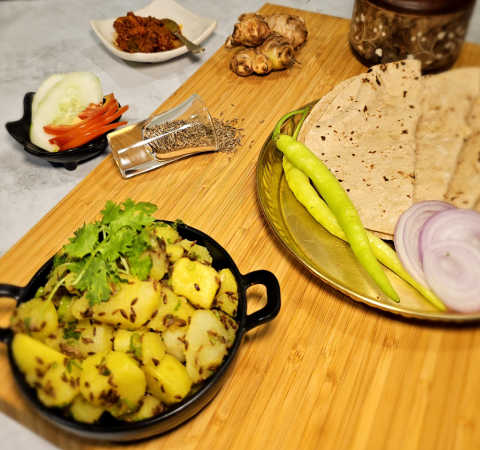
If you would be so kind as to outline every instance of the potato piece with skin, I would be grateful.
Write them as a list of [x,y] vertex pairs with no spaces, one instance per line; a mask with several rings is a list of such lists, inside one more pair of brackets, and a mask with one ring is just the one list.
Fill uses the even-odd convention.
[[79,393],[79,387],[81,370],[81,366],[79,362],[75,362],[75,364],[69,362],[68,366],[55,364],[50,367],[45,374],[41,382],[41,386],[37,390],[37,394],[40,401],[45,405],[49,407],[62,407],[70,404]]
[[174,265],[171,276],[171,280],[173,291],[177,294],[185,297],[195,306],[206,309],[210,308],[212,304],[219,286],[219,276],[215,269],[211,266],[205,265],[198,261],[193,261],[187,258],[180,258]]
[[144,368],[146,374],[149,391],[160,400],[166,404],[172,404],[177,403],[187,396],[190,390],[192,382],[184,366],[174,357],[166,353],[158,365],[148,366]]
[[97,421],[101,416],[105,409],[99,406],[94,405],[87,401],[82,395],[78,395],[73,401],[70,407],[70,412],[75,420],[80,422],[87,423],[93,423]]
[[41,386],[42,379],[49,368],[55,364],[62,366],[65,364],[67,359],[65,355],[49,347],[43,343],[23,333],[16,333],[12,342],[12,352],[16,363],[21,371],[25,376],[27,383],[32,386]]
[[82,359],[88,356],[96,353],[108,351],[112,349],[112,341],[114,329],[111,325],[105,324],[91,320],[82,320],[77,323],[72,323],[65,325],[59,344],[60,351],[69,356]]
[[78,318],[90,318],[119,327],[135,330],[143,326],[151,317],[154,312],[157,308],[161,290],[157,282],[147,281],[141,281],[137,279],[132,279],[127,283],[121,283],[118,287],[118,291],[113,294],[108,301],[90,306],[87,299],[84,297],[76,301],[72,308],[73,315]]
[[162,285],[160,299],[157,310],[154,314],[154,316],[147,325],[151,330],[162,332],[169,329],[186,327],[190,321],[191,316],[195,310],[190,304],[185,297],[176,295],[168,286]]
[[18,333],[26,333],[39,340],[44,341],[47,336],[56,332],[58,328],[58,318],[56,309],[52,301],[39,297],[37,297],[19,305],[15,310],[12,316],[11,323],[12,329]]
[[80,391],[84,397],[94,405],[103,407],[109,409],[116,417],[134,411],[138,406],[145,393],[146,387],[146,381],[144,373],[135,360],[130,356],[125,353],[112,351],[107,353],[101,353],[91,356],[83,361],[82,372],[80,379]]
[[192,319],[186,335],[186,368],[189,375],[193,382],[196,383],[206,379],[214,373],[218,366],[220,366],[233,343],[238,326],[234,320],[220,311],[202,310],[198,310],[192,315]]
[[132,422],[143,420],[156,416],[162,413],[165,409],[165,407],[161,401],[151,394],[147,393],[141,401],[141,405],[139,409],[135,412],[127,415],[122,418],[127,421]]
[[235,278],[230,269],[226,268],[219,271],[220,282],[220,286],[212,306],[221,310],[232,317],[236,316],[238,305],[238,287]]

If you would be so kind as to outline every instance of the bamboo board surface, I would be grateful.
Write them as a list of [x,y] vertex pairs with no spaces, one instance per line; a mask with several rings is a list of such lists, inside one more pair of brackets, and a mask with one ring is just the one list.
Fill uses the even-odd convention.
[[[15,245],[0,261],[1,282],[24,285],[45,261],[57,251],[78,226],[97,218],[107,199],[122,201],[129,197],[137,201],[149,201],[158,205],[157,218],[174,220],[178,218],[210,235],[230,253],[242,273],[258,269],[269,269],[279,278],[282,294],[282,306],[279,316],[270,323],[255,329],[245,337],[232,372],[218,395],[201,413],[179,428],[165,435],[133,444],[117,445],[82,440],[59,431],[31,411],[16,389],[7,360],[5,346],[0,346],[0,410],[63,449],[137,448],[142,449],[366,449],[480,449],[480,428],[477,423],[478,400],[480,396],[480,330],[475,326],[453,327],[403,320],[356,303],[324,284],[299,265],[276,240],[262,216],[256,199],[255,172],[258,154],[278,118],[287,112],[322,96],[340,81],[366,69],[351,55],[347,41],[349,21],[304,11],[295,11],[306,18],[310,40],[297,56],[302,65],[263,77],[238,78],[228,68],[230,52],[222,47],[181,87],[157,111],[172,108],[196,92],[203,98],[213,116],[229,119],[238,118],[244,134],[243,145],[233,154],[207,154],[184,160],[128,180],[122,179],[110,155]],[[466,44],[457,65],[480,65],[480,46]],[[263,290],[253,287],[249,292],[249,309],[253,310],[263,304]],[[13,301],[0,303],[0,321],[5,325],[13,308]],[[262,13],[291,12],[295,10],[268,4],[261,8]]]

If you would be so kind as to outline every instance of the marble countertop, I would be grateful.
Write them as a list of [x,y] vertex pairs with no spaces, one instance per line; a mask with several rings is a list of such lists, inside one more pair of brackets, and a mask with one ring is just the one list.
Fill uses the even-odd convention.
[[[0,97],[2,105],[0,112],[0,123],[16,120],[22,116],[22,100],[25,93],[36,90],[44,78],[54,72],[91,71],[98,75],[106,92],[113,92],[122,103],[131,105],[124,118],[130,122],[141,120],[151,113],[191,76],[223,43],[231,31],[237,17],[244,12],[257,10],[266,2],[258,0],[178,0],[183,6],[197,14],[214,18],[218,22],[215,31],[204,43],[207,51],[198,59],[185,55],[163,63],[155,64],[130,63],[119,59],[108,52],[91,29],[88,20],[115,17],[146,6],[150,0],[5,0],[0,2]],[[108,151],[88,162],[82,164],[74,171],[54,167],[27,154],[8,134],[5,127],[0,127],[0,178],[2,182],[0,193],[0,256],[6,252],[32,227],[108,155]],[[2,449],[54,449],[52,445],[0,413],[0,437]],[[346,18],[351,16],[354,0],[275,0],[274,3]],[[480,7],[477,3],[466,40],[480,43]]]

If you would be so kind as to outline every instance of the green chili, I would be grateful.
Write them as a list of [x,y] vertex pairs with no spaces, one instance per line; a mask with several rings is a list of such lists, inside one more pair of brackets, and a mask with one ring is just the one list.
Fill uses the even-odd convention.
[[277,147],[287,158],[292,164],[310,178],[334,215],[345,234],[354,254],[359,262],[365,269],[383,292],[394,301],[398,302],[399,298],[372,251],[369,242],[366,232],[361,222],[359,215],[347,194],[338,181],[325,164],[319,159],[303,144],[297,141],[294,137],[279,133],[284,121],[295,114],[304,113],[303,109],[286,114],[277,124],[274,130],[273,139]]
[[[289,162],[285,155],[283,158],[283,167],[287,184],[298,201],[305,207],[312,217],[326,229],[331,234],[345,241],[348,241],[336,218],[325,203],[320,197],[311,184],[307,176]],[[395,251],[389,245],[372,233],[367,231],[367,236],[372,250],[377,259],[401,278],[413,287],[429,301],[434,306],[440,310],[446,310],[445,306],[432,291],[415,280],[403,267]]]

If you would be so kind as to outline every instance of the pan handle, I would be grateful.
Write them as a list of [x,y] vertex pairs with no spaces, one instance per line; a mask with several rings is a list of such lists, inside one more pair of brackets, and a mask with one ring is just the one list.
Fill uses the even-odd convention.
[[260,284],[264,285],[266,289],[267,299],[266,305],[258,311],[246,316],[245,330],[248,331],[251,329],[269,321],[276,317],[280,309],[281,303],[280,287],[277,279],[273,273],[265,270],[257,270],[243,275],[243,278],[246,284],[246,288],[256,284]]
[[[0,298],[5,297],[12,298],[17,301],[21,298],[24,288],[13,285],[7,284],[0,284]],[[12,336],[12,331],[8,328],[4,328],[0,327],[0,342],[6,342]]]

